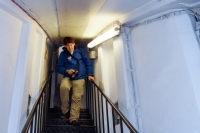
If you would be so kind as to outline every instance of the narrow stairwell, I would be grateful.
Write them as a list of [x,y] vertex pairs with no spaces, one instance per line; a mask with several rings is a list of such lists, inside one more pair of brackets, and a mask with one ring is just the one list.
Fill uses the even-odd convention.
[[[121,112],[120,110],[116,108],[114,104],[95,83],[90,81],[86,81],[86,107],[84,107],[88,109],[81,109],[79,118],[80,126],[76,126],[70,125],[69,119],[69,116],[65,119],[60,118],[61,114],[61,110],[59,106],[54,106],[54,108],[50,108],[50,94],[51,76],[53,72],[52,70],[42,85],[40,94],[33,107],[21,132],[22,133],[100,133],[104,132],[117,133],[115,132],[126,133],[130,132],[133,133],[138,133],[138,132]],[[119,123],[116,123],[116,118],[119,120]],[[117,115],[118,117],[114,117]]]
[[70,125],[69,117],[68,115],[67,119],[62,119],[60,118],[61,114],[61,109],[59,108],[52,108],[54,109],[50,109],[48,115],[47,120],[45,126],[45,132],[48,133],[96,133],[96,126],[94,126],[94,122],[92,118],[91,119],[91,114],[90,114],[88,109],[81,109],[80,113],[80,117],[79,122],[80,122],[80,126],[76,126]]

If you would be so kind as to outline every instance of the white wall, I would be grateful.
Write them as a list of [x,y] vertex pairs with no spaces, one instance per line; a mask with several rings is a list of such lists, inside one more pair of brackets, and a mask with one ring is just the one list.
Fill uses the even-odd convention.
[[[120,97],[125,97],[124,92],[123,90],[120,94],[118,91],[118,88],[121,87],[123,88],[120,89],[124,90],[124,88],[120,85],[121,86],[117,86],[120,84],[124,84],[121,81],[117,80],[117,74],[121,79],[123,76],[123,70],[121,70],[122,63],[117,64],[116,61],[119,62],[121,62],[121,56],[117,56],[116,53],[118,54],[120,54],[116,52],[116,47],[113,42],[113,39],[109,39],[94,49],[95,50],[98,52],[98,58],[94,60],[94,69],[95,83],[97,83],[97,84],[110,99],[114,104],[118,102],[118,104],[120,104],[120,100],[119,102]],[[106,112],[105,108],[106,108],[104,105],[104,114],[108,113],[109,115],[109,120],[110,118],[109,124],[112,125],[112,114],[110,106],[108,106],[108,112]],[[119,127],[119,125],[116,126],[116,131],[117,133],[120,132]],[[106,121],[104,122],[105,126],[105,131],[107,131],[107,123]],[[110,128],[110,132],[113,132],[112,128]],[[118,46],[120,47],[121,45],[119,44]],[[106,117],[103,119],[107,119]]]
[[[37,98],[39,94],[40,87],[42,83],[41,77],[42,78],[44,79],[43,71],[41,71],[43,67],[43,63],[45,56],[44,57],[45,52],[44,47],[45,49],[45,45],[40,45],[43,44],[44,44],[44,39],[45,39],[40,31],[36,30],[35,32],[36,32],[35,34],[32,48],[33,52],[31,56],[32,56],[32,60],[29,61],[30,64],[31,62],[31,75],[33,75],[30,79],[29,93],[31,96],[31,105],[30,109],[32,109],[32,107]],[[37,65],[40,64],[42,65]]]
[[[0,10],[0,16],[4,16],[4,18],[1,17],[0,22],[0,34],[1,38],[0,61],[1,66],[0,73],[0,98],[1,96],[0,105],[0,111],[1,109],[0,118],[0,131],[6,133],[7,131],[9,119],[10,112],[11,106],[10,108],[13,88],[15,74],[15,70],[17,62],[17,59],[20,42],[20,38],[22,30],[23,22],[17,19],[5,11],[1,9]],[[13,22],[15,22],[15,25],[13,25]]]
[[[130,60],[131,51],[130,50],[128,51],[129,44],[130,40],[131,39],[127,40],[125,33],[122,29],[121,32],[121,34],[113,39],[114,55],[114,60],[116,68],[116,86],[118,95],[118,99],[119,109],[127,119],[133,126],[137,131],[142,132],[142,126],[140,122],[140,114],[138,106],[139,108],[139,102],[135,99],[137,99],[136,96],[137,94],[135,90],[137,89],[132,77],[133,75],[134,66]],[[129,132],[129,130],[125,127],[127,126],[123,126],[124,128],[124,132]]]
[[[11,1],[0,0],[0,38],[1,42],[0,57],[0,95],[1,99],[0,106],[1,111],[0,116],[0,132],[7,133],[16,133],[20,132],[26,120],[26,115],[28,100],[28,95],[30,90],[36,94],[38,93],[42,82],[43,82],[47,75],[48,67],[48,60],[45,56],[46,35],[36,22],[34,21],[27,15],[17,6]],[[36,42],[38,36],[40,36],[40,41]],[[34,79],[35,83],[30,82]],[[36,86],[33,88],[31,87]]]
[[111,99],[113,103],[116,103],[118,99],[118,96],[116,84],[116,73],[115,69],[116,69],[114,58],[113,40],[111,39],[107,41],[102,43],[97,49],[98,51],[98,58],[94,60],[94,68],[95,82],[99,85],[102,90],[103,88],[104,93]]
[[[110,75],[109,70],[112,66],[107,66],[114,62],[116,81],[115,80],[118,95],[117,99],[119,103],[119,108],[133,125],[137,129],[141,132],[148,133],[166,133],[168,132],[175,133],[179,132],[184,133],[190,132],[195,133],[200,132],[199,126],[200,122],[200,114],[199,110],[200,104],[200,92],[198,88],[200,87],[200,53],[199,48],[193,27],[194,18],[187,15],[179,15],[181,16],[176,16],[160,21],[159,21],[135,28],[130,35],[131,47],[129,47],[130,53],[132,60],[128,60],[126,39],[124,36],[124,31],[122,31],[120,36],[114,38],[112,48],[108,46],[105,42],[97,47],[98,53],[98,59],[94,61],[95,81],[112,100],[113,91],[110,87]],[[132,62],[134,82],[135,82],[130,89],[130,77],[129,73],[131,73],[128,62]],[[112,57],[114,61],[109,62]],[[132,102],[137,101],[136,104]]]
[[[129,65],[130,65],[129,61],[130,61],[127,54],[127,47],[124,40],[125,40],[125,36],[123,32],[121,32],[121,35],[109,40],[104,42],[100,45],[93,49],[97,51],[98,51],[98,58],[94,60],[94,69],[95,81],[104,92],[111,100],[114,103],[118,102],[118,105],[119,109],[133,126],[139,131],[143,131],[138,129],[143,127],[139,127],[139,124],[137,120],[137,113],[139,116],[139,111],[135,108],[133,98],[134,100],[133,87],[133,82],[130,76],[131,71],[130,70]],[[116,128],[116,132],[120,132],[119,127],[117,124]],[[129,132],[129,129],[128,131],[125,125],[124,127],[124,132]],[[110,117],[112,115],[110,111],[109,113]]]
[[171,17],[162,21],[159,21],[135,28],[132,32],[133,54],[133,59],[135,64],[136,76],[139,94],[140,103],[144,133],[193,133],[199,133],[200,131],[199,124],[200,126],[200,112],[199,108],[200,104],[199,100],[200,96],[199,86],[200,88],[200,50],[195,36],[190,18],[188,15],[181,15],[172,17]]
[[[62,74],[57,73],[57,85],[61,84],[61,79],[62,81],[63,75]],[[62,48],[64,47],[62,46],[58,48],[57,51],[57,61],[59,57],[60,55],[60,53],[64,50]]]

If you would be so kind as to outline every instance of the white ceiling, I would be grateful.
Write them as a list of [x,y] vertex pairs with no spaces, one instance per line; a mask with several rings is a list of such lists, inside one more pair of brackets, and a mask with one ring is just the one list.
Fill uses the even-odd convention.
[[[196,11],[200,13],[200,10],[196,7],[200,7],[200,0],[15,0],[19,5],[30,13],[33,17],[37,19],[47,32],[54,42],[59,46],[62,42],[62,38],[66,36],[71,36],[75,38],[77,43],[82,43],[82,46],[87,45],[86,43],[96,36],[106,27],[113,23],[115,21],[119,21],[122,23],[128,23],[136,21],[141,18],[156,13],[169,9],[180,8],[195,8],[195,12]],[[183,6],[177,3],[182,3],[187,4]]]

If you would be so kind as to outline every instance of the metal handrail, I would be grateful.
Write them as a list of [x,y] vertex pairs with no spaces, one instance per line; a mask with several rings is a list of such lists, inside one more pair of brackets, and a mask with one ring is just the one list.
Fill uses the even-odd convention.
[[[34,105],[31,112],[30,113],[28,118],[21,132],[22,133],[27,133],[29,130],[30,132],[31,133],[33,132],[34,129],[34,133],[35,132],[39,132],[38,130],[42,131],[44,130],[44,126],[46,119],[46,114],[48,106],[48,104],[47,104],[49,99],[48,95],[49,89],[48,91],[48,86],[47,86],[51,78],[52,74],[55,71],[50,71],[49,75],[45,80],[42,85],[41,89],[42,89],[39,96]],[[33,126],[35,126],[35,130],[34,128],[33,130]]]
[[[107,132],[109,133],[112,129],[114,133],[116,132],[115,126],[114,113],[115,112],[120,118],[120,129],[121,133],[124,133],[123,122],[131,133],[138,133],[138,132],[126,118],[121,112],[119,109],[117,109],[113,102],[105,95],[103,91],[99,88],[95,82],[87,80],[86,89],[86,105],[89,109],[90,107],[90,111],[97,127],[97,129],[99,133],[101,132],[104,133],[105,131],[104,119],[106,116],[107,120]],[[108,112],[109,114],[108,107],[108,102],[111,108],[113,122],[112,120],[112,122],[109,121],[109,117]],[[106,106],[105,104],[103,107],[103,101],[106,101]],[[113,124],[113,128],[111,129],[110,129],[111,125],[109,124]],[[106,110],[105,112],[104,110],[104,106],[105,106]],[[99,98],[99,91],[101,95]],[[101,102],[102,106],[100,108],[100,104]],[[106,113],[106,115],[103,114]],[[102,99],[104,98],[105,100]],[[97,93],[96,91],[97,89]],[[98,123],[97,121],[98,119]]]

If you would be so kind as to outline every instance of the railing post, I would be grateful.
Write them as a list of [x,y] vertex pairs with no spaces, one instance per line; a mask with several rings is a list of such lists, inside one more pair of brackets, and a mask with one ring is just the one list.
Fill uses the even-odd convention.
[[45,122],[46,124],[47,116],[48,112],[47,114],[48,108],[47,110],[48,106],[48,103],[47,105],[48,101],[48,85],[46,86],[45,95],[45,116],[44,114],[45,120]]
[[31,122],[30,133],[32,133],[33,127],[33,121]]
[[36,133],[37,127],[36,129],[37,125],[37,108],[36,106],[35,118],[35,122],[34,133]]
[[49,82],[48,82],[51,78],[53,71],[52,71],[48,77],[45,80],[42,85],[42,90],[32,109],[26,122],[23,129],[22,129],[21,133],[28,133],[26,132],[32,133],[32,132],[36,133],[40,133],[44,131],[45,127],[45,125],[44,127],[46,121],[48,109],[48,95],[48,83],[51,83]]
[[39,121],[40,115],[40,101],[39,103],[38,107],[39,106],[37,110],[38,112],[37,127],[37,133],[39,133],[40,123],[40,119]]
[[94,114],[95,113],[94,117],[95,116],[96,125],[95,123],[96,127],[97,125],[97,113],[96,100],[96,88],[95,90],[94,85],[92,85],[92,89],[94,89],[94,95],[93,96],[95,100],[94,102],[96,102],[94,104],[95,110]]
[[42,99],[43,105],[43,111],[42,109],[43,114],[42,119],[43,119],[42,123],[43,122],[42,130],[44,133],[45,127],[45,92],[43,95],[43,101]]
[[113,124],[113,129],[114,133],[116,133],[115,126],[115,120],[114,111],[112,107],[112,112]]
[[44,106],[45,108],[44,103],[44,97],[45,97],[43,92],[42,99],[42,103],[41,114],[42,112],[41,121],[41,130],[43,133],[44,129],[44,123],[45,125],[44,120]]
[[92,118],[94,119],[94,90],[91,86],[93,85],[90,83],[90,106],[92,114]]
[[103,101],[103,97],[101,93],[101,100],[102,112],[102,119],[103,129],[103,133],[105,133],[104,124],[104,114]]
[[[105,99],[106,109],[105,113],[106,111],[107,125],[107,132],[109,133],[111,132],[110,127],[109,125],[111,121],[113,122],[113,131],[115,133],[116,131],[115,122],[115,118],[114,114],[116,111],[116,113],[120,118],[120,125],[121,133],[123,133],[123,123],[128,129],[133,133],[138,133],[138,132],[125,117],[119,110],[119,109],[116,108],[114,104],[103,92],[93,81],[89,82],[94,84],[93,85],[92,87],[96,87],[93,89],[95,89],[93,93],[92,91],[92,98],[94,98],[95,99],[91,101],[94,101],[93,107],[94,109],[94,118],[96,123],[94,124],[96,125],[99,132],[101,132],[102,129],[103,133],[105,131],[104,124],[104,120],[102,119],[106,118],[104,116],[103,102],[103,98]],[[108,115],[108,114],[111,110],[112,111],[112,117],[113,121],[112,120],[109,120],[110,119]],[[103,109],[100,109],[100,105],[99,92],[101,93],[101,108]],[[109,104],[111,108],[112,109],[108,108],[108,104],[109,102]],[[98,118],[100,119],[98,121],[99,123],[97,124],[97,118]],[[98,112],[97,111],[97,105],[98,107]],[[101,128],[101,124],[103,124],[103,125]],[[102,113],[102,118],[101,119],[101,115]],[[100,112],[101,110],[102,112],[101,114]],[[98,115],[98,117],[97,117],[97,113]],[[97,94],[96,92],[97,90]],[[123,122],[122,124],[122,120]],[[102,128],[103,127],[103,130]]]
[[99,100],[100,102],[99,97],[99,91],[97,89],[97,102],[98,106],[97,104],[98,108],[98,113],[99,125],[98,123],[99,127],[99,133],[101,133],[101,127],[100,114],[100,107]]
[[106,99],[106,106],[107,118],[107,129],[108,133],[110,133],[109,127],[109,123],[108,112],[108,104]]
[[120,125],[121,133],[123,133],[123,125],[121,117],[120,119]]

